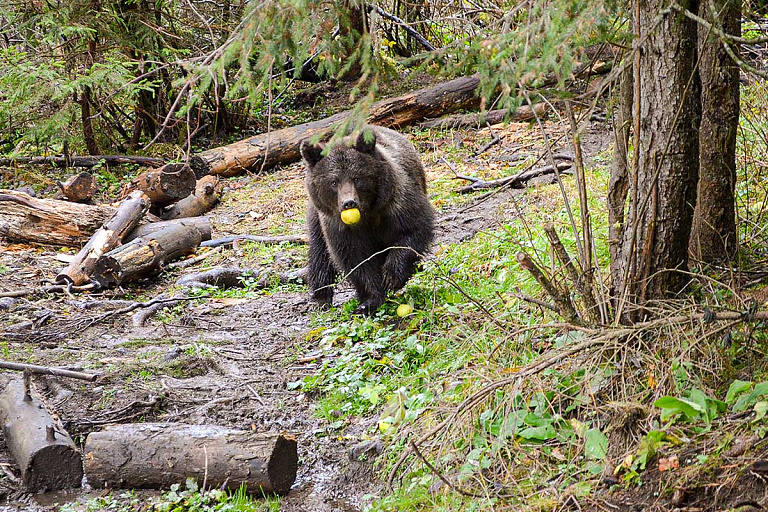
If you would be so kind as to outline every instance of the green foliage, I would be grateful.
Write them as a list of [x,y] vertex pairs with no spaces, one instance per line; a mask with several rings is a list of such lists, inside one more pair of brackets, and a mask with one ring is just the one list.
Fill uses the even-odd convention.
[[160,496],[146,503],[132,492],[123,493],[116,497],[111,495],[90,499],[83,503],[65,504],[60,508],[61,512],[94,512],[106,510],[117,512],[130,512],[141,509],[150,512],[276,512],[279,508],[279,501],[276,497],[262,500],[255,500],[247,494],[243,486],[235,492],[227,492],[215,489],[207,490],[202,490],[194,479],[188,478],[184,488],[178,484],[171,485],[171,489]]
[[726,403],[719,400],[708,397],[701,391],[697,389],[692,389],[687,398],[679,398],[668,396],[662,397],[655,401],[654,405],[662,409],[661,419],[666,422],[673,420],[678,420],[688,422],[703,421],[708,427],[714,419],[715,419],[726,410]]

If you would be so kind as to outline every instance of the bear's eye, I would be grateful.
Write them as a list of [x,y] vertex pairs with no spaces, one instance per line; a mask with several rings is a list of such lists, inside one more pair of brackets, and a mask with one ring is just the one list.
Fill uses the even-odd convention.
[[361,179],[359,178],[354,178],[353,180],[355,185],[359,185],[361,181]]
[[334,187],[336,187],[338,183],[336,179],[332,179],[331,181],[331,185]]

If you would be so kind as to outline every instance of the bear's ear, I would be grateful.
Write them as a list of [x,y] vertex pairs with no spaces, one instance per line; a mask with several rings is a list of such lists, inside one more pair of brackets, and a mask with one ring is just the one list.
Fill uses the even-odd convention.
[[317,164],[323,157],[322,156],[323,147],[315,144],[311,144],[308,140],[301,141],[300,150],[301,154],[304,160],[309,166],[313,166]]
[[373,154],[375,150],[376,140],[376,135],[370,130],[362,130],[358,136],[356,143],[356,149],[360,152],[369,154]]

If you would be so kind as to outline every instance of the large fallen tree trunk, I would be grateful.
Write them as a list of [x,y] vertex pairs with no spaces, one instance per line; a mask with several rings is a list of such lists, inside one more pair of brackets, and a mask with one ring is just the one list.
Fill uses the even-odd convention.
[[86,242],[91,236],[116,211],[113,207],[88,205],[59,200],[34,198],[22,192],[0,189],[0,235],[12,240],[64,246],[78,246]]
[[167,263],[192,252],[201,244],[201,234],[196,227],[182,224],[176,224],[169,226],[162,230],[140,237],[105,254],[97,261],[92,274],[92,279],[104,287],[114,286],[150,275],[159,270]]
[[90,282],[93,271],[97,261],[106,253],[121,244],[123,237],[134,229],[150,206],[150,199],[141,191],[134,191],[121,203],[115,214],[98,229],[87,243],[67,266],[59,272],[56,278],[56,283],[70,283],[77,286]]
[[187,165],[179,163],[169,163],[161,168],[148,171],[141,174],[124,187],[123,194],[128,195],[131,191],[140,190],[147,194],[154,206],[164,206],[173,203],[190,195],[195,188],[196,182],[195,174]]
[[280,434],[270,435],[239,431],[210,425],[151,424],[144,423],[111,426],[89,435],[85,445],[85,472],[88,483],[95,488],[167,488],[174,484],[183,484],[189,476],[210,487],[225,486],[233,491],[243,486],[250,493],[258,492],[284,494],[288,492],[295,481],[298,460],[296,439],[291,436]]
[[[208,150],[191,157],[190,164],[198,177],[208,174],[227,176],[234,176],[249,171],[297,161],[300,157],[299,148],[301,141],[323,134],[348,119],[350,112],[343,112],[324,119],[259,135],[225,146]],[[477,106],[480,100],[475,93],[480,81],[478,76],[462,77],[398,97],[377,102],[369,110],[368,122],[386,127],[403,127],[425,118],[438,116],[458,110]]]
[[210,211],[219,201],[223,191],[223,187],[218,176],[203,176],[196,184],[194,193],[180,200],[179,202],[159,213],[160,217],[166,219],[175,219],[187,217],[198,217]]
[[86,168],[95,167],[103,163],[112,164],[122,164],[129,163],[153,167],[161,167],[165,162],[163,159],[151,157],[118,155],[96,155],[94,156],[79,156],[73,157],[57,156],[35,157],[0,158],[0,165],[5,166],[17,164],[37,165],[50,164],[62,167],[82,167]]
[[22,481],[27,489],[32,492],[63,489],[80,486],[83,475],[81,455],[66,431],[54,422],[44,406],[37,398],[30,395],[27,387],[22,379],[14,379],[8,383],[0,396],[0,421],[8,450],[20,468]]

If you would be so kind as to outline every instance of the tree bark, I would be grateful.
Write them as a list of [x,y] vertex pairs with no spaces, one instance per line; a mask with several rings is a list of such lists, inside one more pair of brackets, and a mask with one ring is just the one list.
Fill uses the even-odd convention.
[[40,400],[30,395],[23,379],[14,379],[9,382],[0,396],[0,421],[7,447],[21,471],[21,479],[28,491],[33,492],[55,490],[80,486],[83,474],[81,455],[66,431],[53,420]]
[[137,238],[146,236],[150,234],[163,230],[170,226],[181,225],[194,227],[200,232],[202,241],[207,241],[211,239],[212,235],[212,228],[209,217],[200,216],[175,219],[149,223],[138,226],[127,234],[123,239],[123,243],[127,243]]
[[106,253],[121,244],[124,236],[133,230],[150,207],[150,202],[147,196],[141,191],[133,191],[121,204],[113,216],[101,226],[70,263],[56,275],[56,283],[70,283],[76,286],[80,286],[89,282],[97,261]]
[[196,184],[194,193],[184,198],[174,205],[160,212],[159,217],[166,219],[174,219],[190,217],[198,217],[210,211],[218,202],[222,194],[223,186],[218,176],[203,176]]
[[[689,249],[694,257],[706,263],[732,260],[736,254],[738,243],[735,210],[736,157],[736,141],[739,113],[739,67],[728,55],[724,49],[720,37],[703,26],[699,26],[699,50],[701,54],[699,69],[702,87],[701,96],[702,114],[699,137],[699,153],[700,171],[697,204]],[[707,4],[700,9],[700,15],[728,34],[741,36],[741,2],[734,0],[713,0],[714,14]],[[738,52],[738,47],[733,47],[734,52]]]
[[22,192],[0,189],[0,235],[11,240],[63,246],[79,246],[87,241],[91,236],[116,211],[113,207],[82,204],[59,200],[34,198]]
[[295,480],[298,460],[296,440],[291,436],[280,434],[258,434],[209,425],[151,424],[112,425],[99,432],[90,433],[85,444],[85,471],[89,484],[96,488],[166,488],[173,484],[183,484],[188,477],[194,477],[201,485],[204,480],[209,487],[225,486],[234,492],[244,485],[248,493],[257,492],[287,494]]
[[[696,24],[680,13],[670,12],[660,15],[667,5],[661,0],[638,0],[635,16],[636,38],[641,51],[635,70],[636,95],[633,116],[639,129],[637,136],[637,169],[629,189],[630,201],[625,232],[620,257],[624,264],[623,272],[613,276],[615,289],[621,294],[621,309],[631,305],[641,306],[648,300],[665,298],[682,290],[689,280],[685,274],[674,270],[687,270],[688,246],[695,202],[699,160],[698,129],[700,119],[698,83],[696,69]],[[688,6],[695,12],[697,3]]]
[[94,135],[93,122],[90,111],[91,95],[91,88],[86,85],[80,95],[81,117],[84,139],[89,155],[96,155],[100,154],[100,151]]
[[140,237],[105,254],[98,260],[92,273],[92,278],[103,287],[115,286],[150,275],[162,269],[165,264],[192,252],[201,244],[201,234],[197,227],[179,224],[169,226],[162,230]]
[[91,201],[96,188],[96,180],[94,176],[87,172],[82,172],[67,179],[63,184],[59,183],[61,194],[68,200],[74,202],[82,203]]
[[189,166],[179,163],[169,163],[162,167],[145,172],[133,179],[122,191],[126,195],[134,190],[141,190],[149,197],[155,207],[171,204],[190,195],[195,188],[196,182],[194,173]]
[[[322,135],[335,128],[349,118],[351,112],[343,112],[324,119],[259,135],[225,146],[208,150],[191,157],[190,165],[198,178],[208,174],[231,176],[242,174],[250,170],[273,167],[280,164],[292,163],[300,159],[299,147],[302,140]],[[476,93],[479,82],[479,76],[458,78],[432,87],[426,88],[395,98],[379,101],[371,106],[368,118],[369,123],[390,127],[401,127],[408,126],[421,119],[443,115],[460,109],[473,107],[479,105],[479,98]]]

